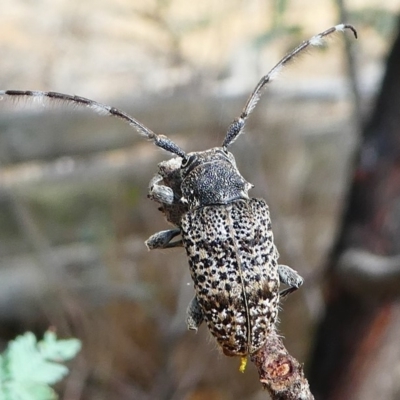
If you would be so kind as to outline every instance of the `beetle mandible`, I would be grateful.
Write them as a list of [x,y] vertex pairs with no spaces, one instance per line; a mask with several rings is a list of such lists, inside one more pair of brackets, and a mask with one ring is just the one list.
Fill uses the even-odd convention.
[[[248,192],[253,186],[242,177],[228,148],[243,131],[246,120],[255,107],[266,84],[274,78],[281,68],[307,47],[321,44],[323,37],[349,28],[357,38],[355,27],[341,23],[303,42],[274,66],[268,74],[262,77],[247,101],[240,116],[231,123],[221,146],[203,151],[187,153],[166,136],[156,134],[134,118],[122,111],[86,98],[53,92],[8,90],[0,91],[0,99],[30,97],[38,100],[48,98],[87,107],[102,114],[106,114],[122,119],[159,147],[175,155],[171,160],[160,163],[158,172],[150,182],[149,197],[158,202],[167,219],[176,228],[159,232],[151,236],[146,242],[148,249],[167,248],[183,246],[187,253],[195,294],[188,307],[187,324],[189,329],[196,330],[204,321],[226,355],[244,357],[253,353],[263,346],[270,331],[275,328],[280,299],[300,287],[304,281],[299,274],[289,267],[278,263],[279,254],[274,244],[268,207],[265,200],[250,198]],[[289,286],[286,290],[279,292],[280,282]],[[180,235],[182,239],[172,240]]]

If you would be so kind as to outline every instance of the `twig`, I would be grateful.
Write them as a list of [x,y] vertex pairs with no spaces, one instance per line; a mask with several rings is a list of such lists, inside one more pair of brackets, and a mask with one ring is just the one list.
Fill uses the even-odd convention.
[[304,375],[302,365],[293,357],[287,351],[276,331],[272,331],[267,341],[261,349],[251,355],[251,360],[257,368],[261,382],[270,395],[273,400],[315,400],[310,390],[308,382]]

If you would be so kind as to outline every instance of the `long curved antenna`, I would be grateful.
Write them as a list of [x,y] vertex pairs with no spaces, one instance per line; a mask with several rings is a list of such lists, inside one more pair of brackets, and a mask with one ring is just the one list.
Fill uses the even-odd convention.
[[267,75],[263,76],[248,99],[245,106],[242,111],[240,117],[234,120],[229,127],[222,146],[225,148],[232,144],[242,132],[245,124],[246,120],[257,104],[259,100],[265,85],[273,79],[287,63],[296,57],[301,52],[310,46],[317,46],[323,43],[323,38],[337,31],[343,31],[347,29],[351,30],[357,39],[357,30],[351,25],[345,24],[341,24],[330,28],[318,34],[303,42],[282,59],[269,71]]
[[159,135],[155,133],[134,118],[122,111],[116,108],[102,104],[92,100],[83,97],[54,92],[34,91],[7,90],[5,91],[0,91],[0,101],[4,96],[9,96],[10,98],[19,99],[26,97],[31,98],[35,101],[42,101],[45,99],[55,100],[74,105],[86,107],[102,115],[108,115],[119,118],[132,127],[136,129],[137,132],[152,141],[157,146],[184,159],[187,158],[186,153],[170,139],[163,135]]

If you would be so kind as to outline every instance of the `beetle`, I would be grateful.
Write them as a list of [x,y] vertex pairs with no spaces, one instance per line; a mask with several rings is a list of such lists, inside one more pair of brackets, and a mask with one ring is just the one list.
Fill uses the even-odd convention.
[[[253,186],[239,172],[233,155],[228,149],[244,130],[245,122],[257,104],[265,87],[285,65],[306,48],[321,44],[323,38],[337,31],[351,30],[356,38],[358,34],[352,25],[340,24],[324,31],[303,42],[281,60],[260,80],[248,99],[239,117],[234,120],[229,127],[221,146],[202,151],[187,153],[168,137],[155,133],[131,116],[120,110],[83,97],[53,92],[6,90],[0,92],[0,99],[15,98],[53,99],[87,107],[99,113],[116,117],[123,120],[156,145],[176,157],[159,164],[158,169],[149,186],[149,197],[160,204],[160,208],[174,228],[155,233],[145,242],[149,249],[171,248],[183,246],[187,253],[195,294],[188,307],[186,323],[189,329],[196,330],[204,321],[226,355],[245,357],[254,353],[263,346],[269,333],[276,325],[280,299],[297,289],[303,284],[303,279],[296,271],[278,262],[279,254],[274,243],[268,206],[264,199],[250,198],[249,191]],[[280,283],[286,284],[288,288],[280,292]]]

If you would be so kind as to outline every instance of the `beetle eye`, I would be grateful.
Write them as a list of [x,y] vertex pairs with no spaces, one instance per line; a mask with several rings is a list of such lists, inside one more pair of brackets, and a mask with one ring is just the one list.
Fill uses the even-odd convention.
[[181,167],[181,168],[185,168],[187,167],[196,160],[196,156],[194,155],[192,155],[182,160]]

